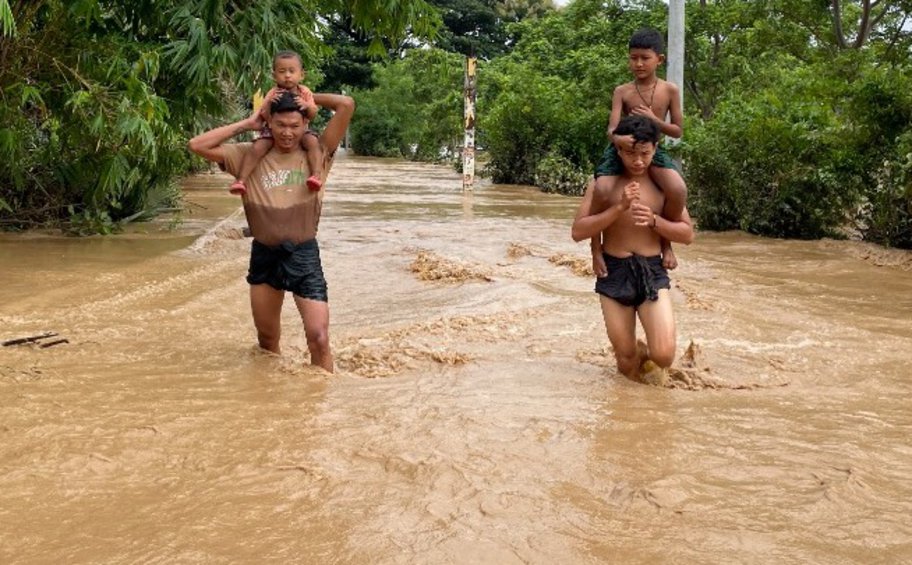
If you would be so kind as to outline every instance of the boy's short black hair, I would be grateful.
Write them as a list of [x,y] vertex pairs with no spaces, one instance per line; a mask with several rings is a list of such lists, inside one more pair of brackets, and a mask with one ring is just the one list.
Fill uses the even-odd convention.
[[280,113],[295,112],[299,112],[306,120],[307,118],[305,111],[300,108],[296,99],[296,95],[289,91],[284,91],[272,101],[270,108],[271,115],[275,115]]
[[660,137],[660,132],[656,123],[652,120],[643,116],[635,115],[630,115],[621,119],[616,127],[613,131],[613,135],[632,135],[635,144],[644,143],[657,144]]
[[275,68],[276,63],[281,59],[288,59],[292,58],[296,59],[301,67],[303,68],[303,63],[301,58],[299,54],[294,51],[287,50],[283,50],[276,53],[273,60],[273,68]]
[[642,28],[633,33],[629,41],[628,49],[640,48],[641,49],[651,49],[658,55],[664,55],[664,42],[662,34],[656,30],[651,28]]

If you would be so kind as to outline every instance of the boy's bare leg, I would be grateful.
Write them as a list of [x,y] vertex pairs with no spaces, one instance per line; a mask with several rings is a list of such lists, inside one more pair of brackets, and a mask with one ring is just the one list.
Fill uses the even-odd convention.
[[632,379],[636,379],[642,360],[638,351],[635,334],[636,320],[636,310],[632,307],[622,305],[616,301],[604,296],[600,296],[601,307],[608,337],[613,348],[619,372]]
[[[686,202],[687,190],[685,182],[679,173],[674,169],[650,166],[650,175],[665,195],[665,201],[662,216],[671,221],[680,221]],[[663,238],[661,239],[662,247],[663,266],[667,269],[671,270],[676,268],[678,264],[672,248],[670,242]]]
[[308,164],[311,173],[307,181],[308,188],[313,191],[318,191],[322,186],[322,176],[323,156],[318,137],[308,133],[303,136],[301,143],[306,152]]
[[235,182],[230,186],[229,191],[233,194],[241,195],[245,194],[247,189],[246,182],[259,162],[272,148],[273,142],[271,138],[261,138],[253,142],[252,152],[245,155],[242,161],[239,174]]

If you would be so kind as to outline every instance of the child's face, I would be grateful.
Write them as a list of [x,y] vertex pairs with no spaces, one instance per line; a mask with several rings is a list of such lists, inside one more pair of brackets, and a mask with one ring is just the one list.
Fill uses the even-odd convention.
[[297,58],[293,57],[277,59],[274,64],[273,73],[274,80],[277,86],[284,89],[291,89],[298,85],[303,78],[303,70],[301,65]]
[[628,64],[629,68],[636,78],[642,80],[647,79],[654,75],[658,66],[664,60],[664,56],[657,54],[654,50],[646,48],[631,48],[629,51]]
[[656,150],[656,145],[648,142],[637,142],[630,148],[619,148],[618,151],[625,169],[631,174],[635,176],[645,174],[650,166]]

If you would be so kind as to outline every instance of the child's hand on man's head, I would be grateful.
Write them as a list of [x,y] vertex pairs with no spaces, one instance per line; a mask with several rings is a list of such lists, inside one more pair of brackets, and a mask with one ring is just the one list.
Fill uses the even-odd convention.
[[303,96],[299,95],[294,98],[299,108],[303,111],[307,111],[311,106],[311,105]]
[[612,140],[614,144],[618,150],[625,150],[632,151],[634,147],[635,141],[633,135],[629,134],[625,135],[612,134]]
[[299,107],[303,110],[313,107],[315,111],[317,108],[312,91],[304,85],[299,85],[297,100]]

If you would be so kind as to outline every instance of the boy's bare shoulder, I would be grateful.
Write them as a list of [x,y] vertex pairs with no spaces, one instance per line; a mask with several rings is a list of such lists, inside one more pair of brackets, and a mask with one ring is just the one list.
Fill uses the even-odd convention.
[[616,177],[614,182],[608,186],[604,186],[596,184],[593,190],[593,204],[602,204],[602,209],[606,208],[617,201],[621,192],[623,192],[621,177]]
[[614,92],[616,94],[624,95],[635,90],[635,86],[633,81],[629,82],[623,83],[615,87]]
[[678,90],[678,86],[673,83],[663,79],[657,79],[657,85],[656,87],[658,92],[666,93],[671,94],[677,94]]

